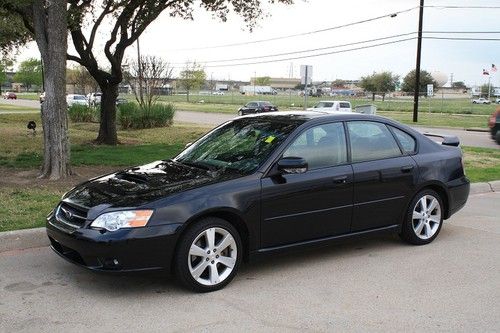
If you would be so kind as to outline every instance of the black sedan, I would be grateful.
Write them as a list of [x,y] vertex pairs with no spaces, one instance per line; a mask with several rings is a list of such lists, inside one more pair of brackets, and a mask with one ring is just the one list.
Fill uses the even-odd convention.
[[252,101],[250,102],[249,102],[238,110],[238,115],[257,114],[255,113],[271,112],[278,111],[278,108],[269,102],[267,101]]
[[440,144],[404,125],[381,117],[357,114],[342,114],[330,115],[313,112],[287,113],[281,112],[236,118],[214,129],[171,160],[161,160],[146,165],[134,167],[87,181],[68,192],[47,219],[47,232],[53,249],[65,259],[93,270],[117,272],[162,269],[171,270],[185,287],[202,292],[220,289],[233,279],[242,260],[248,260],[257,256],[307,246],[322,245],[351,237],[387,232],[399,234],[402,239],[412,244],[421,245],[432,242],[440,232],[443,222],[465,205],[469,192],[469,182],[464,173],[461,151],[456,138],[445,137]]

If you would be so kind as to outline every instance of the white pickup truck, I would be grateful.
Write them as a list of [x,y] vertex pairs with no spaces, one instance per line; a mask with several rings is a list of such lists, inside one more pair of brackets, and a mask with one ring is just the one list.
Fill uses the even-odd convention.
[[352,110],[351,103],[347,101],[319,101],[314,107],[306,109],[309,111],[328,112],[352,112]]

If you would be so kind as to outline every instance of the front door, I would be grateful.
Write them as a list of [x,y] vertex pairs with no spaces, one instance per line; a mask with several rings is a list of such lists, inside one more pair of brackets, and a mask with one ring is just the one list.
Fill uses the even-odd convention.
[[351,222],[353,189],[352,181],[353,177],[352,166],[348,164],[346,142],[344,128],[342,123],[329,123],[316,126],[306,130],[294,140],[284,153],[282,157],[303,157],[308,163],[308,170],[301,174],[283,174],[262,179],[262,224],[261,233],[262,247],[268,247],[277,246],[342,234],[349,232]]

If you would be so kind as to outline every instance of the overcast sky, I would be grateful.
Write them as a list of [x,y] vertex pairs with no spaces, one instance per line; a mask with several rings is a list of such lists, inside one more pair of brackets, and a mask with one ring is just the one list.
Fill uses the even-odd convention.
[[[386,18],[354,26],[299,37],[221,48],[191,49],[259,40],[318,30],[372,18],[418,6],[420,0],[297,0],[293,6],[271,5],[266,7],[271,16],[262,20],[252,33],[245,29],[245,23],[237,16],[230,16],[228,22],[222,23],[203,10],[195,10],[194,21],[186,21],[163,14],[147,29],[140,39],[142,54],[158,55],[179,67],[188,60],[198,62],[260,56],[326,47],[395,35],[416,32],[418,23],[418,9],[399,14],[396,18]],[[299,68],[301,64],[313,65],[313,80],[356,79],[376,71],[389,70],[402,76],[415,67],[416,40],[414,40],[366,49],[302,59],[229,67],[205,67],[207,76],[216,79],[248,80],[255,72],[257,76],[288,77],[293,66],[293,77],[299,77]],[[423,40],[422,68],[431,71],[440,71],[449,76],[453,72],[454,81],[463,81],[471,85],[486,83],[488,78],[482,75],[482,68],[490,69],[492,64],[500,65],[500,41],[465,41]],[[500,9],[459,9],[425,8],[424,21],[424,31],[500,31],[499,25]],[[500,6],[500,0],[426,0],[426,6]],[[369,43],[327,50],[271,58],[237,61],[231,63],[243,63],[274,59],[294,57],[342,50],[373,44]],[[36,47],[32,44],[20,53],[18,61],[38,54]],[[474,35],[458,34],[451,37],[500,38],[500,34],[488,34]],[[493,84],[500,85],[500,72],[491,76]],[[135,44],[128,49],[127,57],[135,57],[136,49]],[[104,28],[100,33],[101,42],[105,42],[106,34]]]

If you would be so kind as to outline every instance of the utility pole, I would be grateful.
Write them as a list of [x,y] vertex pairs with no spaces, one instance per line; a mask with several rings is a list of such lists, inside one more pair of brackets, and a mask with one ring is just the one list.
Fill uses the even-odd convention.
[[254,75],[253,85],[254,89],[254,97],[256,94],[256,72],[255,70]]
[[141,103],[143,103],[143,89],[142,85],[143,81],[142,74],[142,67],[141,60],[140,49],[139,38],[137,38],[137,57],[138,69],[139,89],[139,98]]
[[491,77],[492,76],[488,75],[488,101],[490,100],[491,94]]
[[308,92],[308,67],[310,67],[306,65],[305,68],[305,85],[304,102],[304,110],[308,109],[307,108]]
[[418,33],[417,51],[416,62],[415,82],[414,103],[413,118],[413,122],[418,122],[418,112],[419,94],[420,78],[421,56],[422,36],[423,24],[424,0],[420,0],[419,20]]

